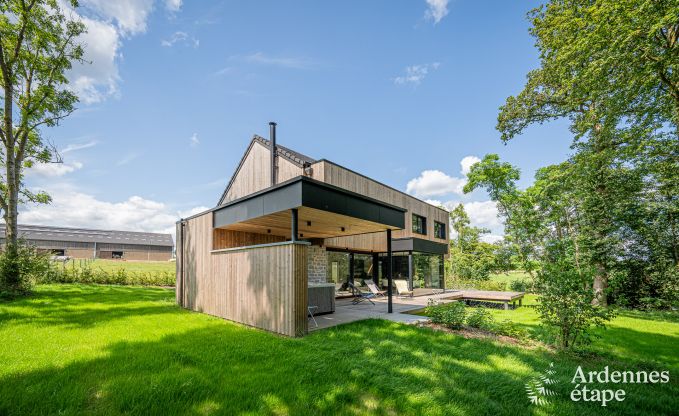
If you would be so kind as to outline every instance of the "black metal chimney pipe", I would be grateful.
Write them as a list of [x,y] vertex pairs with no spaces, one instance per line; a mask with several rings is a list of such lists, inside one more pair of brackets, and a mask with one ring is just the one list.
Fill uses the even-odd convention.
[[271,159],[271,186],[274,186],[276,183],[276,127],[276,122],[269,122],[270,130]]

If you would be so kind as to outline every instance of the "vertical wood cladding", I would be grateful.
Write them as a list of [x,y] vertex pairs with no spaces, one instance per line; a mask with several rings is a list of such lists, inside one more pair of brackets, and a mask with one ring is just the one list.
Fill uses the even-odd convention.
[[[446,210],[433,206],[418,199],[393,189],[361,175],[327,161],[320,161],[312,165],[313,172],[312,178],[394,205],[407,209],[404,230],[393,230],[393,238],[399,238],[416,237],[442,243],[447,243],[447,239],[436,238],[434,232],[434,222],[437,221],[446,225],[446,236],[449,232],[449,214]],[[363,250],[386,251],[386,232],[366,234],[353,236],[329,238],[324,242],[327,246],[344,248],[349,247]],[[427,217],[427,235],[412,232],[412,213]]]
[[183,276],[178,273],[177,283],[178,291],[182,289],[181,304],[187,308],[289,336],[304,335],[307,331],[307,245],[290,243],[212,252],[213,236],[225,237],[220,233],[212,233],[212,215],[209,213],[189,220],[184,228],[182,248],[183,254]]
[[[271,183],[270,149],[259,142],[254,141],[243,161],[229,189],[223,202],[224,203],[243,197],[269,187]],[[278,172],[277,173],[277,183],[283,182],[287,180],[303,174],[302,168],[284,158],[279,156],[277,159]]]

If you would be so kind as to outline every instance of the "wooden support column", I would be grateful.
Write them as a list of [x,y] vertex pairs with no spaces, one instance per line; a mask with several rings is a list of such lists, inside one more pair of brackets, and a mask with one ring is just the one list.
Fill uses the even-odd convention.
[[296,208],[292,208],[294,209],[291,209],[291,241],[295,242],[298,238],[298,211]]
[[392,251],[392,246],[391,229],[387,229],[386,233],[387,243],[387,271],[388,287],[387,291],[388,293],[388,313],[393,313],[392,292],[392,286],[393,288],[392,279],[392,268],[393,264]]

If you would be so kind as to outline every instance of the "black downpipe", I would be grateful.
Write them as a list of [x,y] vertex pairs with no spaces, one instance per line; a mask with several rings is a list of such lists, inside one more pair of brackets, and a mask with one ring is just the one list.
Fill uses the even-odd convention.
[[291,209],[291,240],[292,242],[296,242],[298,238],[298,211],[296,208],[292,208],[294,209]]
[[392,234],[391,229],[386,229],[387,237],[387,270],[388,288],[387,293],[388,291],[388,313],[393,313],[392,294],[392,265],[393,261],[392,256],[392,240],[391,236]]
[[271,156],[271,186],[275,186],[276,182],[276,125],[278,125],[274,122],[269,122],[270,130],[270,134]]

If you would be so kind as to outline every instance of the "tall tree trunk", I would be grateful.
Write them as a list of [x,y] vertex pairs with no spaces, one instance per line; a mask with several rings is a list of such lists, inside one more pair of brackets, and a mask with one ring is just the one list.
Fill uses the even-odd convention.
[[[17,214],[18,191],[17,187],[15,142],[13,120],[13,105],[12,101],[13,95],[13,87],[9,81],[5,87],[4,114],[4,120],[3,120],[6,145],[5,165],[6,169],[7,189],[5,199],[7,206],[4,214],[4,218],[6,223],[6,244],[9,249],[13,249],[17,243]],[[8,77],[12,75],[8,74]]]

